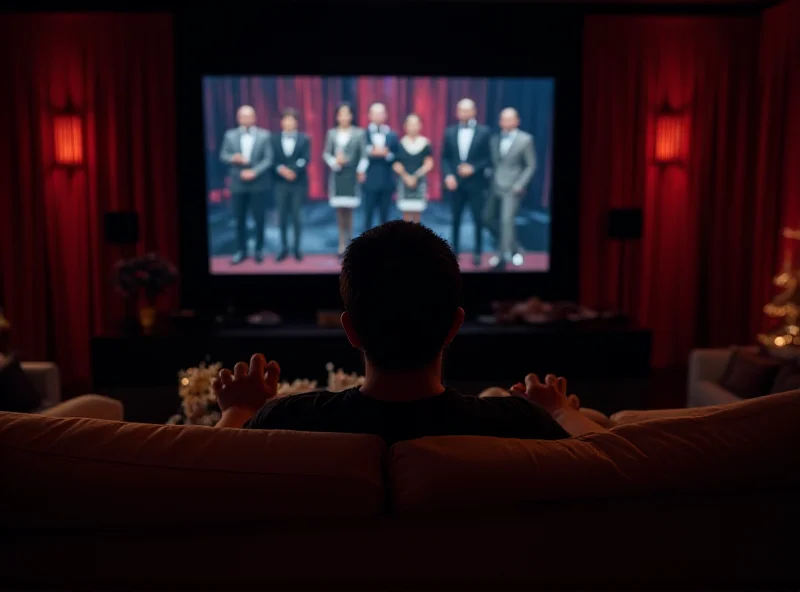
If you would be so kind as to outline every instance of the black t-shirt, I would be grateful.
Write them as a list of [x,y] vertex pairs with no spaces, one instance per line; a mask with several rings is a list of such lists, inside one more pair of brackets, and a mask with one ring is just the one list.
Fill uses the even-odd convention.
[[429,436],[452,435],[471,435],[510,438],[551,440],[569,438],[569,434],[541,408],[520,397],[479,398],[461,395],[450,389],[440,395],[407,402],[387,402],[364,396],[357,387],[337,393],[325,391],[290,396],[268,402],[245,424],[244,428],[367,434],[379,435],[390,446],[395,442]]

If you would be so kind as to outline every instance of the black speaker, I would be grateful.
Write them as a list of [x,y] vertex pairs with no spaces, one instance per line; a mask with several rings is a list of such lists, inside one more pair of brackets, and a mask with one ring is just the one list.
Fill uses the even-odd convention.
[[608,237],[615,240],[627,240],[638,239],[642,237],[643,217],[641,208],[619,208],[610,211],[608,221]]
[[139,233],[138,214],[134,211],[116,211],[105,213],[104,217],[105,237],[106,242],[110,244],[121,245],[135,245],[139,240]]

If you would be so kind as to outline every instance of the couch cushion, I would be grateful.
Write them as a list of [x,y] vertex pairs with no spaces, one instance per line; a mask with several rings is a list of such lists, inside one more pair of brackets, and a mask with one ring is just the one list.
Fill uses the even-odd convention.
[[771,393],[780,393],[800,389],[800,358],[795,359],[788,359],[784,361],[781,368],[778,373],[772,386]]
[[762,352],[751,352],[743,348],[736,348],[733,353],[726,369],[720,380],[721,387],[741,398],[753,398],[769,394],[776,377],[782,365],[780,361]]
[[797,484],[800,473],[800,457],[795,451],[800,445],[800,390],[711,409],[698,409],[694,416],[661,419],[617,427],[609,431],[561,441],[507,440],[479,437],[439,437],[399,443],[393,446],[389,454],[390,495],[397,513],[454,512],[485,507],[510,508],[546,500],[585,499],[658,493],[689,492],[750,486],[768,487]]
[[0,413],[0,474],[4,483],[0,491],[0,525],[44,525],[65,526],[88,525],[159,525],[231,523],[300,518],[345,518],[380,515],[385,497],[382,479],[383,441],[374,436],[134,424],[99,420]]

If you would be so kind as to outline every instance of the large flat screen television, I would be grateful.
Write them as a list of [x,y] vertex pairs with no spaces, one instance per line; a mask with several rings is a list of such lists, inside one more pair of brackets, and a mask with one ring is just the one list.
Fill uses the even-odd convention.
[[550,77],[346,76],[213,76],[203,76],[203,126],[205,143],[208,264],[211,275],[336,274],[340,269],[340,253],[351,238],[386,220],[404,219],[425,224],[450,242],[458,254],[463,272],[549,272],[552,191],[555,79]]

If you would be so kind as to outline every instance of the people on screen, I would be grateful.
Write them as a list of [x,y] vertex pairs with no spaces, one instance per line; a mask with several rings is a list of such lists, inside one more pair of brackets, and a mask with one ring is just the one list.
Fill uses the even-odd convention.
[[429,140],[421,134],[422,124],[420,117],[413,113],[407,116],[404,125],[405,134],[400,141],[393,167],[398,176],[397,191],[397,207],[402,213],[404,220],[419,223],[421,219],[421,214],[427,206],[427,174],[433,169],[434,161]]
[[501,132],[491,137],[492,178],[486,213],[485,223],[499,243],[497,253],[490,260],[490,267],[502,270],[508,262],[515,266],[520,266],[524,261],[521,248],[516,238],[516,215],[536,169],[536,156],[533,135],[519,129],[520,119],[518,112],[513,108],[508,107],[500,113],[499,124]]
[[369,166],[366,171],[366,177],[362,187],[364,199],[364,229],[367,230],[373,226],[373,219],[376,213],[380,224],[388,221],[392,202],[392,196],[396,188],[392,167],[398,147],[398,135],[386,125],[387,113],[386,107],[383,103],[377,102],[369,106],[368,115],[369,123],[366,130],[366,151],[369,161]]
[[353,210],[361,205],[361,183],[365,180],[369,162],[367,156],[364,130],[353,125],[353,112],[349,103],[341,103],[334,113],[338,125],[327,132],[323,158],[330,170],[329,179],[329,203],[336,211],[339,236],[338,252],[341,257],[353,236]]
[[244,105],[237,110],[236,116],[238,127],[225,131],[220,154],[220,160],[229,167],[230,188],[236,225],[236,251],[231,260],[231,265],[238,265],[247,258],[247,214],[249,210],[255,222],[255,244],[254,259],[258,264],[263,260],[264,222],[265,217],[266,197],[269,190],[270,173],[273,155],[269,131],[256,126],[256,113],[252,106]]
[[461,222],[465,208],[470,210],[474,223],[473,265],[477,267],[481,265],[482,243],[482,224],[487,182],[486,173],[491,165],[491,159],[489,145],[490,131],[488,127],[477,122],[476,118],[477,112],[473,99],[465,98],[458,102],[456,109],[458,124],[450,126],[446,129],[442,145],[441,163],[445,187],[452,195],[452,234],[451,243],[457,256],[460,252],[460,232]]
[[281,262],[289,256],[290,248],[288,236],[290,224],[292,226],[294,239],[292,252],[297,261],[302,261],[303,257],[301,246],[302,226],[301,210],[306,198],[308,189],[307,168],[310,157],[310,141],[307,135],[298,130],[298,115],[296,110],[290,108],[283,111],[281,118],[281,134],[274,136],[273,145],[275,178],[274,193],[278,213],[281,239],[281,250],[276,258],[276,262]]
[[[451,244],[456,254],[460,254],[461,222],[466,208],[474,221],[473,267],[482,266],[482,231],[485,226],[495,238],[496,252],[489,260],[490,267],[500,270],[510,264],[519,268],[524,262],[523,250],[517,238],[516,216],[536,170],[535,142],[531,134],[521,130],[519,113],[512,107],[503,109],[499,117],[500,132],[492,134],[488,127],[477,122],[477,109],[474,100],[465,97],[456,106],[457,124],[446,127],[440,157],[444,186],[451,198]],[[354,111],[348,103],[338,105],[335,112],[336,127],[327,131],[322,158],[329,169],[328,184],[329,204],[335,209],[338,229],[338,253],[340,258],[353,237],[353,211],[364,203],[365,229],[372,227],[375,217],[382,224],[388,220],[394,194],[403,219],[419,223],[428,199],[427,176],[435,165],[431,143],[422,133],[422,120],[415,112],[406,116],[402,140],[387,124],[387,107],[377,101],[369,107],[367,130],[354,126]],[[267,130],[256,126],[256,113],[250,105],[244,105],[237,110],[237,127],[225,132],[219,159],[228,166],[236,231],[236,250],[230,264],[237,265],[248,257],[247,213],[255,220],[255,262],[263,262],[266,198],[273,180],[281,243],[276,262],[282,262],[292,254],[297,261],[302,261],[302,209],[308,193],[308,167],[311,156],[309,136],[300,131],[298,112],[288,107],[281,114],[281,132],[272,138]]]

